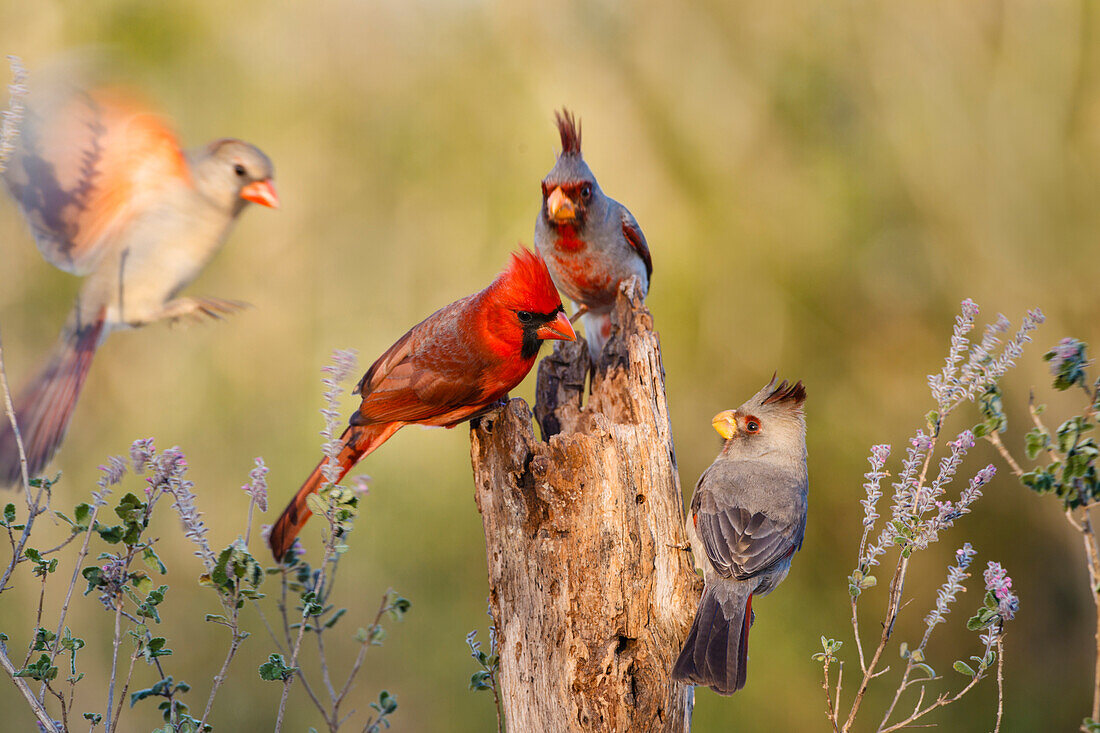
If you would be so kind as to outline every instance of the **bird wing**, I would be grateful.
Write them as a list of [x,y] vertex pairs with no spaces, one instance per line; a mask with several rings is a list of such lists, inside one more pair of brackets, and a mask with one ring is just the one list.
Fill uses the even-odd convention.
[[628,242],[641,258],[646,268],[647,278],[651,278],[653,269],[650,251],[646,240],[637,221],[630,212],[623,206],[622,221],[622,232]]
[[15,154],[4,177],[29,223],[42,256],[60,269],[79,275],[90,272],[102,254],[135,217],[148,209],[166,187],[190,184],[190,169],[175,135],[165,122],[124,92],[112,89],[100,89],[89,92],[78,91],[43,99],[43,105],[28,111]]
[[[791,555],[801,547],[805,526],[805,511],[793,505],[799,495],[805,496],[789,477],[756,473],[751,474],[734,471],[714,471],[714,465],[701,476],[692,501],[692,512],[698,536],[710,561],[721,576],[744,580],[764,572]],[[778,511],[759,508],[755,510],[742,505],[743,487],[729,484],[740,480],[758,482],[785,481],[786,486],[768,486],[770,496],[792,496],[792,505]],[[793,523],[782,516],[794,513],[796,519]]]
[[461,339],[461,317],[469,297],[446,306],[412,328],[385,352],[367,371],[356,390],[364,398],[360,408],[352,418],[352,425],[394,421],[419,422],[446,415],[463,406],[477,407],[482,397],[478,376],[480,371],[478,358]]

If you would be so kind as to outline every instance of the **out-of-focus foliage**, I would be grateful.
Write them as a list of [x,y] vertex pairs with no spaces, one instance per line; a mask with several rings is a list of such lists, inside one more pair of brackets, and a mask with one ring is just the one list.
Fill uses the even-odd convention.
[[[215,519],[245,513],[248,497],[237,489],[253,455],[267,459],[273,516],[318,459],[315,375],[334,347],[356,347],[367,362],[432,310],[489,282],[518,240],[530,243],[541,180],[557,153],[551,111],[566,103],[583,119],[585,156],[606,191],[634,211],[650,242],[655,270],[649,303],[661,332],[680,470],[688,488],[718,449],[708,420],[779,369],[808,385],[811,508],[805,543],[782,590],[757,603],[749,686],[730,700],[699,691],[695,729],[761,731],[822,728],[818,637],[847,623],[847,573],[861,530],[860,485],[869,446],[910,436],[927,402],[922,378],[940,368],[942,337],[964,296],[1015,319],[1037,304],[1049,318],[1036,340],[1050,344],[1068,333],[1096,343],[1100,261],[1100,19],[1089,3],[1059,0],[986,2],[736,3],[700,0],[676,3],[411,1],[98,3],[0,2],[0,52],[20,54],[32,72],[74,47],[107,46],[116,51],[116,76],[147,89],[191,145],[229,134],[255,142],[275,160],[282,210],[249,210],[192,292],[251,301],[256,307],[217,325],[187,328],[160,325],[112,337],[98,355],[57,466],[75,500],[95,484],[97,463],[144,434],[187,451],[216,548],[232,543],[238,528]],[[401,700],[401,730],[487,731],[495,719],[487,697],[470,692],[466,633],[481,620],[486,592],[483,537],[471,486],[466,430],[404,430],[362,465],[378,485],[352,537],[340,583],[364,598],[391,584],[418,602],[400,640],[378,650],[359,692],[364,710],[382,685]],[[1059,508],[1001,475],[957,532],[1012,569],[1015,587],[1026,601],[1006,637],[1006,732],[1077,726],[1090,698],[1092,614],[1077,546],[1064,530]],[[76,280],[43,263],[13,205],[0,200],[0,320],[11,379],[20,385],[52,345],[76,290]],[[219,711],[219,728],[249,730],[271,725],[280,689],[251,673],[232,676],[220,695],[250,700]],[[194,588],[196,613],[162,619],[195,667],[179,670],[205,699],[199,672],[217,666],[222,646],[204,659],[203,589]],[[1023,444],[1027,389],[1049,379],[1036,348],[1001,385],[1010,428],[1003,438],[1017,452]],[[987,730],[990,690],[978,690],[939,717],[944,730]],[[173,571],[196,577],[202,567],[174,526],[154,526]],[[912,568],[906,591],[926,596],[940,584],[950,547]],[[0,608],[0,626],[34,612],[34,589],[25,586]],[[286,729],[318,724],[311,707],[295,687]],[[236,669],[257,670],[270,650],[257,643],[243,647]],[[967,632],[945,628],[938,644],[961,649]],[[110,649],[89,640],[84,661],[109,660]],[[981,443],[974,460],[996,462],[992,447]],[[23,714],[4,685],[0,707]],[[308,546],[321,542],[317,522],[303,534]],[[533,377],[516,394],[531,395]]]

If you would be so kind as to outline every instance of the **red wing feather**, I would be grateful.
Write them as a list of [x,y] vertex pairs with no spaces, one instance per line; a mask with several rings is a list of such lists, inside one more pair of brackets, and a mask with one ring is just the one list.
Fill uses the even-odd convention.
[[643,260],[646,269],[647,277],[651,278],[653,269],[651,255],[645,238],[636,220],[628,212],[624,212],[623,218],[622,229],[624,235],[628,242]]
[[352,424],[359,425],[396,421],[407,422],[427,422],[435,418],[452,415],[457,409],[468,406],[474,411],[479,408],[482,396],[479,384],[480,360],[461,340],[461,329],[458,325],[468,299],[463,299],[442,309],[415,326],[384,353],[369,369],[356,390],[364,398],[360,408],[351,420]]
[[155,200],[164,187],[190,183],[189,169],[175,134],[161,119],[119,90],[103,89],[72,94],[29,115],[7,178],[12,191],[30,224],[42,255],[57,267],[75,274],[89,273],[108,243]]

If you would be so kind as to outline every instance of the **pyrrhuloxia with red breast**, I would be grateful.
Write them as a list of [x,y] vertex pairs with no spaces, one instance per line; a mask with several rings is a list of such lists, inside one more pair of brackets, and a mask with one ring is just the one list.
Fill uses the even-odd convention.
[[556,117],[561,143],[561,151],[554,166],[542,182],[542,206],[536,221],[534,240],[537,249],[544,258],[558,289],[579,306],[587,343],[594,360],[598,357],[611,334],[610,313],[621,282],[636,276],[643,292],[648,294],[652,265],[649,247],[638,223],[627,208],[604,193],[582,155],[580,126],[570,112],[563,110]]

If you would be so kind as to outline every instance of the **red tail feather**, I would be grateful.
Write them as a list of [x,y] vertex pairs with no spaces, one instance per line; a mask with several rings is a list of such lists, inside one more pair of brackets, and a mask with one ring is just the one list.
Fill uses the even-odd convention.
[[[269,543],[276,561],[280,561],[312,514],[307,503],[308,497],[319,490],[325,482],[322,470],[327,459],[323,459],[309,476],[273,526],[270,534]],[[339,467],[338,482],[363,458],[385,442],[404,423],[397,422],[348,427],[341,437],[343,447],[337,457]]]
[[[103,321],[97,320],[70,333],[55,350],[47,365],[22,392],[15,402],[16,419],[25,448],[28,476],[33,477],[40,475],[61,444],[102,335]],[[0,425],[0,486],[8,486],[19,481],[22,473],[18,449],[9,421],[5,418]]]

